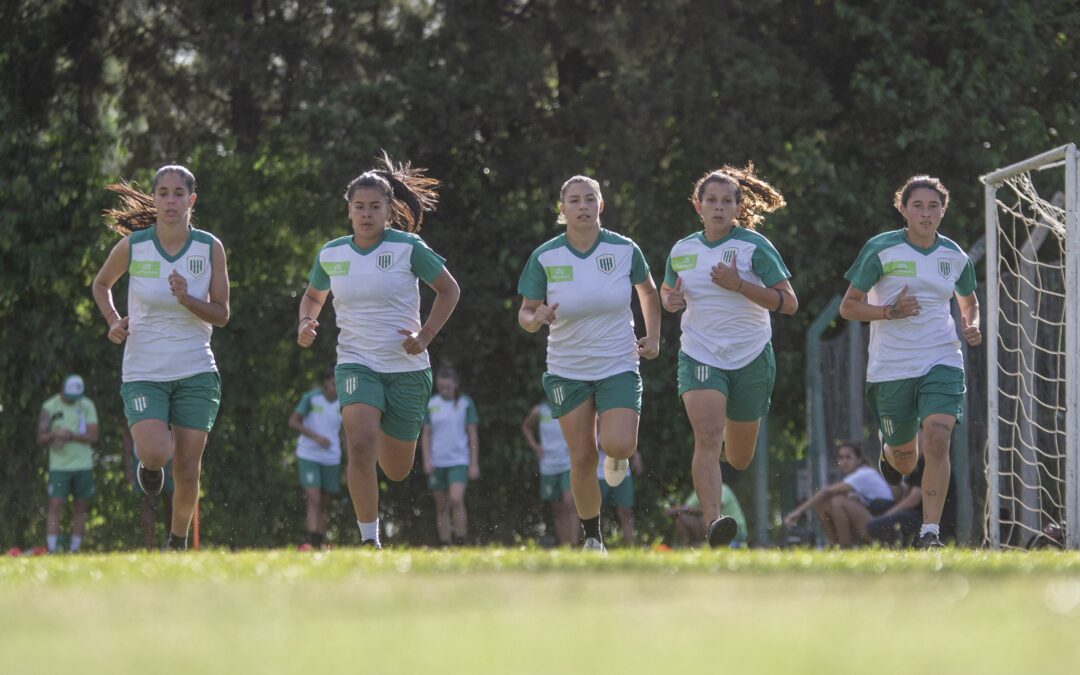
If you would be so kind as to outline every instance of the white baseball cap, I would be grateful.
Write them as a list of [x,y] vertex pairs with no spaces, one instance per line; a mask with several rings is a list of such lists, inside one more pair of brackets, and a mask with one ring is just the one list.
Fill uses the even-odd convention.
[[65,379],[63,387],[63,394],[69,398],[74,399],[81,397],[84,392],[84,380],[78,375],[72,374]]

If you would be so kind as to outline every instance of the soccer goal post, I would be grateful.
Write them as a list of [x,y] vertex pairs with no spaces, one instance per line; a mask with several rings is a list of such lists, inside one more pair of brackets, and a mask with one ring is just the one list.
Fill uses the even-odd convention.
[[987,365],[987,419],[985,540],[991,548],[1028,548],[1057,545],[1080,550],[1080,338],[1080,233],[1078,152],[1072,143],[984,175],[986,218],[986,302],[984,325]]

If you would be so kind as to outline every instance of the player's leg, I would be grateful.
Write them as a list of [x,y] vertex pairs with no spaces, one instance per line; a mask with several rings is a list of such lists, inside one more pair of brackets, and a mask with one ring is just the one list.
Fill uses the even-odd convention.
[[847,495],[833,495],[829,501],[829,512],[832,520],[836,538],[836,544],[842,548],[850,548],[854,541],[853,524],[848,509],[848,503],[853,500]]
[[602,550],[603,546],[600,525],[601,496],[597,476],[598,455],[596,446],[597,428],[597,416],[593,384],[572,380],[544,373],[543,384],[553,415],[559,422],[570,456],[570,484],[576,510],[582,525],[586,548]]
[[850,525],[852,545],[868,544],[871,540],[867,531],[867,525],[872,517],[870,510],[860,501],[849,496],[841,506],[844,510]]
[[320,514],[323,508],[322,490],[317,486],[304,487],[305,505],[306,505],[305,520],[305,525],[308,541],[308,543],[314,547],[318,547],[319,543],[320,525]]
[[73,501],[72,528],[72,534],[70,542],[70,552],[78,552],[85,536],[85,526],[87,518],[88,508],[88,500],[76,497]]
[[832,545],[838,545],[838,539],[837,531],[833,517],[831,503],[827,501],[818,504],[813,508],[816,514],[827,542]]
[[629,459],[636,450],[642,393],[642,380],[637,372],[623,372],[596,383],[594,400],[599,420],[600,445],[606,456],[604,470],[605,480],[613,487],[620,485],[629,470]]
[[449,480],[448,503],[452,531],[455,545],[463,546],[467,536],[467,514],[465,498],[467,483],[468,466],[458,467],[459,471],[452,473]]
[[173,457],[172,472],[174,485],[173,510],[169,542],[169,548],[186,549],[188,532],[199,496],[202,457],[205,449],[208,432],[200,429],[193,429],[174,424],[172,430],[175,453]]
[[[440,546],[449,546],[451,542],[451,531],[450,516],[448,500],[448,490],[446,489],[445,478],[443,476],[443,489],[435,490],[432,493],[435,502],[436,520],[436,526],[438,541]],[[432,472],[431,478],[442,472],[437,468]]]
[[936,366],[918,382],[918,412],[921,420],[920,441],[921,448],[925,455],[925,466],[921,485],[922,493],[923,521],[917,545],[924,548],[941,546],[940,535],[940,520],[947,494],[951,470],[950,455],[951,436],[954,428],[963,415],[963,397],[965,390],[964,372],[959,368]]
[[756,449],[761,420],[768,412],[775,380],[775,360],[771,344],[768,344],[754,360],[738,370],[727,372],[728,382],[726,412],[727,420],[724,431],[724,453],[726,461],[737,470],[745,470],[752,462]]
[[46,523],[46,529],[47,549],[49,553],[54,553],[57,548],[61,513],[70,490],[69,485],[68,472],[49,471],[49,494]]
[[580,542],[581,524],[575,507],[574,500],[570,484],[570,471],[560,474],[560,482],[561,494],[558,499],[561,506],[561,513],[563,533],[562,544],[577,547]]
[[174,440],[169,426],[171,398],[174,385],[170,383],[141,381],[121,384],[121,396],[124,403],[124,410],[132,437],[138,462],[136,469],[137,483],[144,493],[151,495],[160,494],[164,481],[164,467],[174,455]]
[[[342,407],[341,411],[348,456],[346,471],[346,479],[357,522],[361,528],[361,541],[378,541],[378,478],[377,474],[379,426],[382,415],[382,410],[367,404],[353,403]],[[339,383],[338,390],[343,391]]]
[[879,470],[890,485],[899,485],[903,476],[911,473],[917,464],[919,448],[918,435],[917,378],[866,384],[867,401],[872,414],[878,422],[882,449]]

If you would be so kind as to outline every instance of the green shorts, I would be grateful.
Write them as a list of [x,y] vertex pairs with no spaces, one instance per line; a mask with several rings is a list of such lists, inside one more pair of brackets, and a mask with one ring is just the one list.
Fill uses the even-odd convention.
[[129,382],[121,384],[121,395],[124,405],[124,410],[129,426],[147,419],[157,419],[176,426],[209,432],[214,424],[221,400],[221,382],[218,372],[208,372],[177,380],[165,382],[141,381]]
[[753,421],[762,418],[769,410],[776,372],[774,352],[770,342],[756,358],[744,367],[733,370],[726,370],[703,364],[679,350],[677,370],[678,393],[680,397],[688,391],[706,389],[716,390],[724,394],[727,399],[726,417],[735,421]]
[[340,486],[341,464],[328,465],[297,457],[300,482],[301,488],[317,488],[328,493],[340,493]]
[[618,486],[612,487],[602,478],[598,479],[602,501],[602,505],[611,502],[617,507],[623,507],[632,508],[635,504],[632,475],[627,474],[624,479]]
[[548,502],[552,502],[560,500],[564,494],[570,490],[570,470],[557,474],[545,475],[541,474],[540,479],[540,497],[542,501]]
[[966,389],[964,371],[958,368],[946,366],[935,366],[926,374],[920,377],[867,384],[865,389],[869,407],[876,419],[885,442],[892,446],[901,445],[910,441],[916,437],[922,420],[932,414],[945,414],[953,417],[960,423],[963,418],[963,400]]
[[593,396],[597,413],[616,408],[631,408],[640,414],[642,397],[642,381],[638,372],[628,371],[595,381],[582,381],[565,378],[545,372],[542,381],[552,412],[552,418],[558,418],[570,412]]
[[399,440],[414,441],[418,439],[427,411],[427,404],[432,394],[433,379],[430,367],[417,371],[393,373],[379,373],[364,365],[348,363],[336,365],[335,376],[341,409],[352,404],[366,404],[382,411],[380,429],[385,434]]
[[[163,491],[170,494],[174,492],[175,488],[171,471],[172,461],[171,459],[164,465],[164,478]],[[137,481],[132,483],[132,490],[139,495],[146,495],[139,486]],[[137,469],[140,460],[134,451],[132,455],[135,461],[134,465]]]
[[458,465],[449,467],[434,467],[433,471],[428,477],[428,487],[431,492],[445,492],[449,490],[449,485],[455,483],[468,484],[468,465]]
[[92,470],[79,470],[75,471],[53,470],[49,472],[48,485],[48,497],[65,499],[70,495],[79,500],[85,500],[93,497],[95,492],[93,474]]

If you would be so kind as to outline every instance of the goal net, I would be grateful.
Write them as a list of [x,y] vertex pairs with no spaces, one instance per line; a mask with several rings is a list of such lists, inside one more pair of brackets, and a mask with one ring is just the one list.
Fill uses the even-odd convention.
[[987,489],[985,528],[986,544],[994,548],[1029,548],[1045,546],[1080,548],[1080,489],[1078,468],[1080,360],[1080,295],[1077,276],[1080,271],[1080,236],[1077,200],[1078,179],[1076,146],[1069,144],[981,177],[985,187],[987,262],[986,304],[984,315],[988,392],[986,469]]

